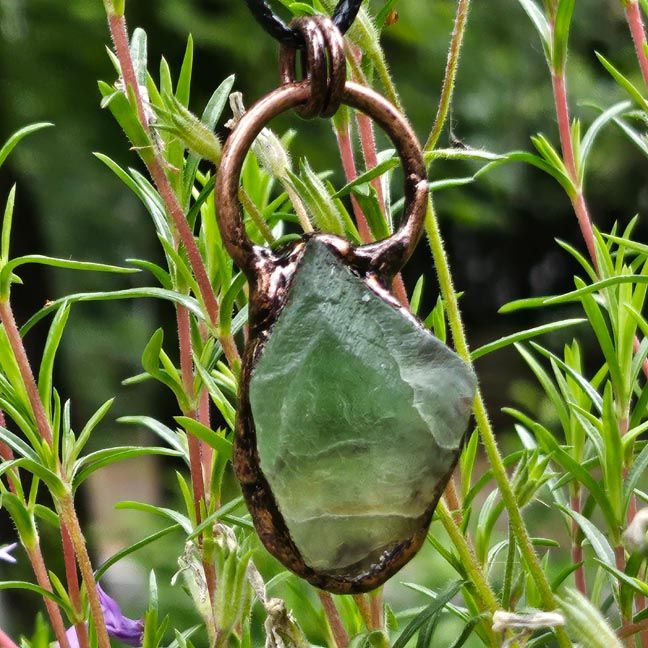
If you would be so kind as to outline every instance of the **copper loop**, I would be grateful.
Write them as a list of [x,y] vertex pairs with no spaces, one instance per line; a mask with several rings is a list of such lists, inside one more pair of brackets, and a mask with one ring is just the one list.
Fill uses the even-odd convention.
[[[427,205],[427,175],[421,147],[411,127],[401,112],[382,96],[366,86],[347,82],[341,92],[341,102],[365,113],[384,129],[397,150],[403,166],[405,203],[403,219],[396,231],[384,240],[354,248],[354,256],[365,268],[389,279],[401,268],[411,255],[421,236]],[[273,252],[251,242],[246,233],[241,206],[238,197],[241,172],[246,155],[258,135],[268,122],[282,113],[307,103],[311,95],[310,83],[307,79],[301,82],[284,84],[255,103],[241,118],[225,143],[218,173],[215,193],[217,218],[226,249],[238,267],[245,272],[250,282],[255,282],[265,264],[272,263]]]
[[[310,83],[311,93],[305,104],[296,108],[296,112],[303,118],[324,117],[332,117],[339,108],[346,80],[346,64],[342,34],[331,19],[322,15],[316,15],[295,19],[290,26],[304,37],[305,49],[301,53],[305,79]],[[282,45],[280,53],[280,75],[282,83],[298,83],[296,71],[297,50],[287,45]]]

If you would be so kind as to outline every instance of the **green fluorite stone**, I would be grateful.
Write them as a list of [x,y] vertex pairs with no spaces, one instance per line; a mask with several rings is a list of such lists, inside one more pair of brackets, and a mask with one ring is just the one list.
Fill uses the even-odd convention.
[[408,538],[425,524],[425,513],[436,500],[435,490],[456,459],[467,423],[475,387],[474,375],[457,355],[414,320],[380,298],[318,239],[310,239],[295,275],[284,306],[251,375],[249,392],[260,466],[292,538],[306,564],[316,570],[327,571],[370,565],[387,549]]

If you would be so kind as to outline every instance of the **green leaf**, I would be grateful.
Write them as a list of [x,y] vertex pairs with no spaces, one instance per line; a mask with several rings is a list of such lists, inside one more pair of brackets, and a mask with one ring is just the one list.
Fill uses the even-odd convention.
[[44,598],[52,601],[60,607],[70,613],[72,612],[61,597],[53,592],[47,590],[33,583],[21,581],[0,581],[0,590],[7,590],[16,589],[34,592],[35,593]]
[[227,439],[221,434],[212,430],[198,421],[189,417],[183,416],[176,416],[174,420],[191,434],[222,454],[226,460],[230,460],[232,456],[232,442]]
[[119,510],[135,510],[149,513],[169,519],[175,523],[179,524],[187,534],[191,534],[193,530],[191,522],[187,517],[174,510],[141,502],[133,501],[123,501],[116,504],[115,508]]
[[608,123],[613,122],[615,118],[629,110],[631,106],[630,102],[626,101],[615,104],[603,112],[592,123],[586,132],[581,143],[581,172],[584,176],[585,167],[594,143],[599,133]]
[[[234,83],[235,77],[232,75],[225,79],[213,93],[202,115],[201,120],[209,129],[214,130],[228,99]],[[194,153],[190,153],[187,159],[183,176],[183,202],[187,207],[191,197],[191,193],[194,183],[197,169],[200,162],[200,156]],[[188,222],[192,222],[190,218],[188,214]]]
[[552,53],[552,66],[555,73],[564,73],[568,47],[569,33],[575,4],[575,0],[559,0],[553,32]]
[[37,535],[32,515],[23,502],[17,496],[10,492],[3,492],[1,502],[2,506],[9,514],[17,530],[22,543],[28,551],[36,547]]
[[575,521],[581,529],[589,542],[598,558],[607,565],[615,565],[615,558],[614,551],[606,538],[596,525],[579,513],[564,506],[558,505],[561,510]]
[[568,319],[543,325],[522,331],[500,338],[497,340],[482,346],[472,352],[471,357],[473,361],[483,356],[515,343],[522,341],[548,333],[577,325],[587,321],[582,318],[575,318],[573,319]]
[[624,572],[618,569],[614,565],[610,565],[598,559],[595,559],[603,568],[618,579],[622,583],[630,587],[635,592],[644,596],[648,596],[648,584],[637,578],[628,575]]
[[138,27],[132,33],[130,45],[130,52],[137,82],[139,86],[146,86],[147,78],[147,34],[143,29]]
[[10,251],[10,240],[13,218],[13,214],[15,202],[16,186],[15,183],[10,190],[5,208],[2,226],[2,231],[0,249],[0,258],[3,264],[8,262]]
[[139,175],[131,169],[131,175],[110,158],[100,153],[93,154],[108,167],[139,199],[143,203],[150,215],[154,223],[158,236],[167,241],[173,241],[173,236],[167,218],[165,209],[159,194],[147,183],[142,182]]
[[86,444],[89,439],[91,434],[103,419],[111,408],[114,401],[114,397],[105,402],[92,416],[85,425],[78,436],[74,448],[74,459],[78,456]]
[[165,441],[175,450],[186,455],[187,449],[180,441],[176,432],[153,418],[145,416],[128,416],[117,419],[118,423],[140,425],[148,429]]
[[183,61],[178,79],[175,96],[186,108],[189,105],[194,52],[193,39],[191,35],[189,35]]
[[47,122],[39,122],[22,128],[14,133],[0,148],[0,167],[2,166],[7,158],[13,150],[20,142],[23,139],[29,135],[45,128],[53,126],[54,124]]
[[358,176],[352,181],[348,183],[333,195],[334,198],[341,198],[351,193],[353,189],[367,184],[387,171],[388,171],[400,165],[400,160],[396,157],[392,157],[381,162],[373,168]]
[[393,648],[405,648],[412,637],[413,638],[423,625],[440,613],[441,611],[459,591],[463,585],[463,581],[458,581],[449,585],[440,591],[433,603],[428,606],[406,626],[393,645]]
[[646,474],[646,470],[648,470],[648,443],[635,459],[629,472],[626,478],[625,485],[624,494],[626,502],[626,510],[623,512],[626,513],[635,489],[638,485],[641,478]]
[[105,561],[95,572],[95,577],[97,581],[106,573],[108,569],[126,557],[134,553],[140,549],[153,543],[159,539],[181,529],[181,524],[175,524],[154,533],[131,545],[119,551]]
[[522,151],[514,151],[504,155],[501,159],[492,162],[486,165],[475,174],[474,178],[477,179],[482,175],[504,164],[515,162],[519,162],[529,164],[547,173],[556,179],[570,197],[575,195],[576,189],[572,181],[566,173],[562,164],[557,166],[549,163],[543,158],[528,152]]
[[594,52],[601,63],[614,79],[628,94],[641,110],[648,111],[648,103],[639,90],[601,54],[598,52]]
[[463,148],[447,148],[445,149],[436,149],[432,151],[425,152],[424,157],[427,166],[436,159],[453,160],[469,160],[490,162],[504,159],[507,155],[499,154],[479,149]]
[[21,334],[24,335],[37,323],[60,306],[63,302],[73,303],[77,302],[100,301],[127,299],[152,298],[160,299],[182,305],[201,320],[206,321],[202,310],[195,299],[180,293],[156,287],[137,288],[113,291],[77,293],[53,301],[33,315],[21,328]]
[[561,597],[557,597],[560,608],[566,619],[568,632],[580,645],[589,648],[623,648],[622,644],[611,629],[602,615],[587,598],[574,590],[567,589]]
[[533,0],[518,0],[520,4],[531,20],[540,38],[548,63],[551,59],[551,30],[548,22],[541,10]]
[[54,317],[49,330],[40,365],[38,379],[38,390],[49,420],[51,421],[51,398],[54,364],[57,350],[61,341],[64,330],[68,320],[70,309],[69,305],[63,304]]
[[27,255],[15,258],[9,261],[3,269],[3,273],[10,273],[18,267],[27,264],[36,264],[66,269],[99,272],[103,272],[125,274],[131,274],[139,272],[137,269],[92,262],[74,261],[75,260],[57,258],[33,254],[35,255]]
[[128,459],[151,455],[160,456],[170,456],[177,457],[183,454],[175,450],[162,447],[148,447],[124,446],[104,449],[86,455],[76,462],[73,472],[73,489],[75,490],[94,472],[103,467]]
[[102,105],[103,108],[107,107],[130,141],[144,159],[148,160],[152,157],[151,144],[148,134],[139,120],[137,111],[134,107],[134,102],[131,102],[124,92],[119,91],[115,91],[114,87],[104,82],[100,81],[98,85],[101,94],[103,98]]
[[202,521],[190,534],[186,540],[192,540],[214,525],[217,520],[234,521],[235,524],[243,526],[252,527],[251,523],[241,520],[241,518],[235,518],[230,514],[244,503],[243,497],[239,496],[221,507]]

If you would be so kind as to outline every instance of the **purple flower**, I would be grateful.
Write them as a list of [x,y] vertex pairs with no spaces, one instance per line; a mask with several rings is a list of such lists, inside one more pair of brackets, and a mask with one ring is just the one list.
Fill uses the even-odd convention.
[[125,644],[138,648],[142,645],[144,629],[144,624],[142,620],[136,620],[130,619],[124,616],[118,603],[112,598],[97,584],[97,588],[106,626],[109,636]]
[[17,547],[17,543],[14,543],[0,547],[0,560],[2,560],[10,563],[15,564],[17,561],[15,557],[11,555],[11,552]]
[[[130,619],[124,616],[118,603],[112,598],[97,584],[97,589],[107,631],[109,636],[127,645],[137,648],[141,647],[143,642],[144,624],[142,620],[136,620]],[[79,648],[79,643],[74,626],[67,630],[66,634],[71,648]]]

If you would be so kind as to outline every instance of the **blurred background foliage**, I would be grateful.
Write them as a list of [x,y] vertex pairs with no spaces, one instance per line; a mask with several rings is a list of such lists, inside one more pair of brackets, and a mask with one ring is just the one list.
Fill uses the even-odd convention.
[[[105,49],[108,37],[100,0],[0,0],[0,141],[27,122],[50,121],[57,126],[29,139],[12,157],[0,182],[0,195],[18,180],[14,250],[118,263],[131,256],[154,259],[160,253],[144,209],[91,153],[99,150],[126,166],[139,164],[108,113],[100,109],[96,80],[114,77]],[[508,164],[470,184],[439,193],[437,204],[465,314],[470,340],[477,345],[556,314],[528,311],[516,316],[497,315],[498,306],[514,298],[569,290],[574,265],[553,241],[557,236],[581,247],[580,236],[567,199],[555,181],[534,168]],[[476,0],[471,14],[449,129],[440,146],[467,146],[499,152],[530,148],[529,136],[541,131],[557,142],[550,86],[542,51],[528,20],[516,0]],[[206,0],[129,0],[128,13],[131,29],[140,24],[149,32],[149,61],[158,61],[162,52],[177,70],[190,32],[196,45],[192,106],[198,113],[222,78],[232,73],[248,104],[277,85],[276,43],[255,24],[242,1]],[[123,388],[120,381],[138,371],[140,352],[160,318],[173,327],[172,312],[166,303],[108,302],[76,306],[67,333],[57,384],[73,398],[75,417],[83,421],[95,407],[117,391],[118,400],[112,414],[148,414],[160,419],[174,415],[174,405],[151,384]],[[385,31],[385,50],[408,115],[422,140],[434,119],[455,6],[453,0],[399,0],[399,20]],[[598,50],[632,77],[637,66],[619,1],[581,0],[577,3],[569,65],[572,111],[587,125],[599,114],[596,109],[624,98],[593,54]],[[603,133],[590,164],[591,173],[586,190],[595,220],[602,229],[648,208],[646,184],[637,180],[643,166],[639,154],[611,127]],[[111,512],[116,499],[164,499],[166,484],[160,484],[153,463],[129,464],[94,481],[84,511],[91,521],[102,520],[102,533],[95,549],[101,556],[146,532],[149,519]],[[486,397],[501,433],[506,431],[498,409],[513,400],[534,400],[541,407],[541,397],[511,349],[477,363]],[[14,290],[16,312],[21,321],[45,301],[73,291],[115,287],[116,279],[72,276],[63,272],[47,275],[34,272],[25,276],[25,287]],[[297,128],[294,151],[308,156],[315,169],[333,168],[338,183],[343,180],[334,139],[327,123],[306,123],[288,115],[276,129]],[[33,623],[35,598],[14,594],[0,608],[13,632],[28,632]],[[445,579],[429,546],[396,581],[442,583]],[[432,267],[424,244],[404,273],[410,289],[421,274],[426,274],[426,308],[437,299]],[[175,569],[178,548],[168,539],[142,558],[167,582]],[[142,572],[124,570],[112,578],[123,587],[127,610],[139,615],[138,594],[146,582]],[[469,176],[475,171],[470,162],[435,163],[434,176]],[[392,603],[417,600],[396,582],[389,593]],[[29,334],[27,344],[38,353],[45,327]],[[113,424],[110,434],[133,435],[132,429]],[[12,531],[7,525],[0,542],[12,542]],[[644,222],[635,236],[643,241],[647,230]],[[119,278],[121,288],[140,278]],[[190,605],[178,594],[177,605]]]

